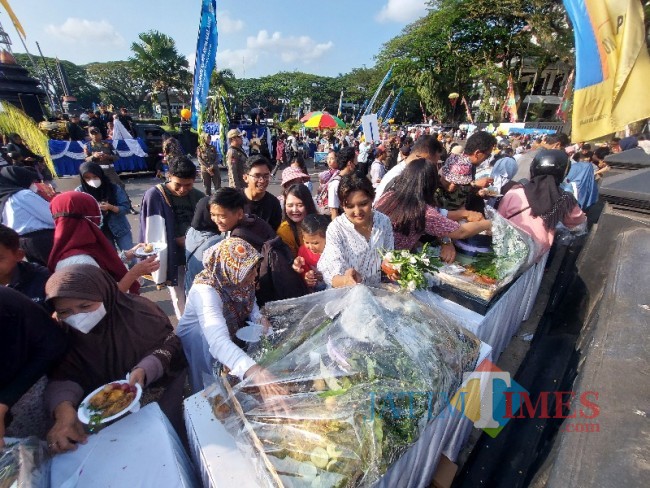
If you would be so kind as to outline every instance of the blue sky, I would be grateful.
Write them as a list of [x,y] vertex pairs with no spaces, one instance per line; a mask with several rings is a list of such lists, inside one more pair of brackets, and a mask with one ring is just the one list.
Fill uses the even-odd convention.
[[[297,70],[320,75],[333,76],[364,65],[371,66],[383,43],[400,33],[406,25],[426,13],[426,0],[217,0],[219,40],[217,60],[218,68],[232,68],[237,77],[256,77],[283,71]],[[130,54],[130,46],[140,32],[154,29],[173,36],[179,49],[193,64],[201,0],[110,0],[99,2],[72,0],[8,0],[26,33],[28,49],[33,53],[38,53],[34,42],[38,41],[45,55],[83,64],[94,61],[126,60]],[[0,21],[12,39],[14,52],[25,52],[6,12],[0,6]]]

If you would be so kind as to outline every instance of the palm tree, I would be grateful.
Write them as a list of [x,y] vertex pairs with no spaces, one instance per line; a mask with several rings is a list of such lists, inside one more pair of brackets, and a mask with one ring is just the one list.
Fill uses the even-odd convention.
[[171,122],[171,105],[169,97],[169,89],[182,88],[184,80],[187,76],[188,60],[177,51],[174,41],[171,37],[157,31],[152,30],[138,35],[140,41],[132,43],[131,48],[134,55],[129,58],[134,73],[150,83],[156,92],[164,92],[168,115]]

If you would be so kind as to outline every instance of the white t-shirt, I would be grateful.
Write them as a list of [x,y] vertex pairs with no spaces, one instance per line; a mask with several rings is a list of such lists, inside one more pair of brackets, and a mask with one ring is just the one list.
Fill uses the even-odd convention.
[[375,191],[375,198],[373,204],[374,206],[378,202],[381,197],[390,183],[398,176],[403,172],[406,166],[406,162],[401,162],[396,165],[387,172],[383,177],[381,183],[377,187]]
[[328,207],[336,209],[340,208],[340,201],[338,197],[338,190],[340,183],[340,176],[336,176],[331,179],[328,183]]
[[384,176],[386,172],[384,164],[383,164],[376,159],[372,164],[369,172],[371,181],[373,188],[377,188]]

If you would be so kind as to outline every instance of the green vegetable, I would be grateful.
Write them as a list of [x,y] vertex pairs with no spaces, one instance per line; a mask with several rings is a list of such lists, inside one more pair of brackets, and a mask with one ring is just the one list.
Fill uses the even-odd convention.
[[475,273],[482,275],[489,278],[497,280],[500,279],[497,269],[497,256],[493,253],[485,253],[487,254],[482,254],[474,258],[474,259],[470,266]]
[[318,468],[325,469],[329,462],[329,456],[327,450],[320,447],[316,447],[312,452],[310,458],[312,464]]
[[343,451],[338,448],[335,444],[328,444],[327,448],[327,452],[330,458],[338,458],[342,456],[343,452]]
[[405,250],[395,250],[383,253],[382,258],[390,264],[397,272],[399,276],[397,282],[401,288],[410,291],[414,291],[418,289],[427,289],[430,285],[427,276],[437,272],[441,265],[439,257],[428,246],[426,242],[419,253]]

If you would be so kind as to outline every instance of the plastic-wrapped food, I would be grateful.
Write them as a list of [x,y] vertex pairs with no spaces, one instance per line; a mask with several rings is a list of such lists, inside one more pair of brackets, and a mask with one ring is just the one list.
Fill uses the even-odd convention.
[[475,298],[488,302],[517,276],[532,264],[535,256],[535,244],[530,236],[517,228],[490,207],[486,207],[487,217],[492,220],[492,253],[480,255],[473,257],[465,256],[459,253],[455,262],[441,267],[435,276],[439,285],[456,290]]
[[49,474],[50,462],[43,442],[34,437],[12,441],[8,438],[5,448],[0,451],[0,488],[18,487],[23,488],[36,488],[47,487],[49,483]]
[[448,406],[448,402],[461,383],[463,372],[474,370],[481,342],[442,314],[423,305],[409,294],[358,285],[352,288],[329,290],[304,297],[267,304],[264,311],[278,333],[263,339],[254,357],[287,393],[280,399],[284,409],[277,409],[279,402],[263,403],[246,381],[218,395],[214,403],[215,414],[237,439],[247,438],[245,449],[260,462],[260,474],[269,486],[302,487],[368,486],[377,480],[400,455],[416,441],[426,424]]

